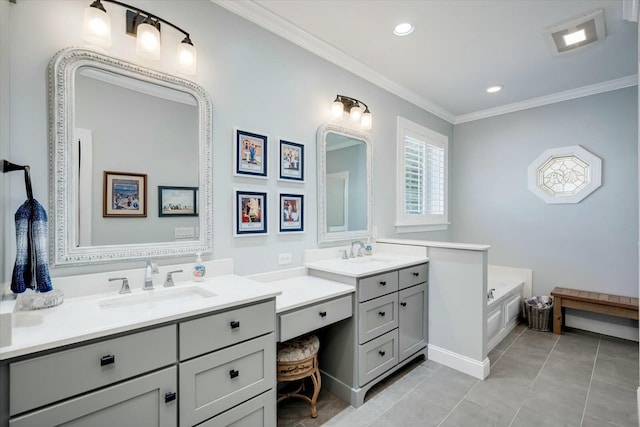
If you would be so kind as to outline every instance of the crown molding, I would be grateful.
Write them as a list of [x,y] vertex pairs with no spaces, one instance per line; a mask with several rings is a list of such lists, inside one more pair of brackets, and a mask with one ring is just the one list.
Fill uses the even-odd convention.
[[251,0],[210,0],[214,3],[262,27],[352,73],[392,93],[450,123],[454,123],[455,115],[432,102],[418,95],[412,91],[396,83],[342,51],[314,36]]
[[457,116],[453,123],[455,125],[463,123],[492,117],[519,111],[588,96],[624,88],[638,85],[638,74],[620,78],[557,93],[497,107]]

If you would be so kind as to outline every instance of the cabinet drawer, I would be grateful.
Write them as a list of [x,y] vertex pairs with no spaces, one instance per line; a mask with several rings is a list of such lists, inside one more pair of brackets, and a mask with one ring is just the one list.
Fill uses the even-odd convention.
[[359,304],[358,325],[358,342],[362,344],[387,332],[398,327],[398,293],[393,293]]
[[[176,383],[177,369],[176,366],[94,392],[18,417],[11,419],[8,426],[15,427],[39,427],[44,426],[53,427],[57,426],[76,427],[146,426],[163,427],[175,426],[178,403],[176,399],[167,398],[167,393],[176,393]],[[79,376],[73,376],[74,382]]]
[[273,389],[231,409],[224,413],[200,424],[198,427],[269,427],[276,426],[276,401],[275,392]]
[[219,414],[227,409],[246,401],[259,394],[275,387],[275,374],[276,368],[275,353],[275,335],[272,333],[249,341],[193,359],[180,365],[179,377],[180,405],[180,427],[190,427]]
[[359,385],[363,386],[398,363],[398,331],[396,329],[363,345],[359,346]]
[[[160,328],[108,340],[23,361],[10,364],[10,414],[13,415],[51,403],[146,372],[175,363],[176,349],[176,328],[174,324]],[[44,382],[50,386],[43,387]]]
[[358,281],[358,301],[361,302],[369,300],[398,290],[398,272],[396,271],[391,272],[365,278]]
[[399,272],[399,288],[402,289],[421,283],[428,282],[428,264],[427,263],[401,269]]
[[320,303],[291,312],[283,314],[279,316],[280,327],[279,332],[279,341],[285,341],[303,334],[350,317],[352,316],[352,296],[348,295],[337,299]]
[[275,300],[220,313],[190,321],[184,322],[179,324],[180,338],[180,361],[184,360],[244,341],[275,330]]

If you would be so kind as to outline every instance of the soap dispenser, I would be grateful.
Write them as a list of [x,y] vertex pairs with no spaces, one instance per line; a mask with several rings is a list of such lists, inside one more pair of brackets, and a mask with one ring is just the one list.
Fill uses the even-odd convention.
[[200,254],[198,251],[196,260],[192,272],[193,280],[197,282],[200,282],[205,280],[206,269],[204,264],[201,258],[201,252]]

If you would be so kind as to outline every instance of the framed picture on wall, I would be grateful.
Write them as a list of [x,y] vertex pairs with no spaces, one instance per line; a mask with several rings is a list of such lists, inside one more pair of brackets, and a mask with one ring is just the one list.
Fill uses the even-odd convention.
[[147,175],[135,173],[123,172],[104,171],[103,178],[103,217],[147,217]]
[[267,178],[267,171],[268,149],[267,144],[268,140],[267,136],[241,130],[236,128],[234,131],[234,160],[235,164],[234,169],[234,175],[241,176],[247,176],[261,178]]
[[300,182],[304,182],[304,145],[302,144],[281,140],[279,152],[280,163],[279,180],[287,180]]
[[245,191],[235,190],[234,210],[235,224],[234,236],[266,235],[268,233],[267,220],[267,192]]
[[295,233],[304,232],[304,194],[297,194],[279,193],[279,233]]
[[198,216],[197,207],[197,187],[186,187],[158,186],[158,199],[159,217],[178,216]]

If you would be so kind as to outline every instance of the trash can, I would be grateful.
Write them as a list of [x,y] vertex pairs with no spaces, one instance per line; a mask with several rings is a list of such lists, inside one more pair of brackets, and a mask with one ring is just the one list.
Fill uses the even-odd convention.
[[524,312],[530,329],[537,331],[551,331],[552,327],[553,305],[553,298],[549,296],[544,295],[542,296],[537,296],[524,300]]

